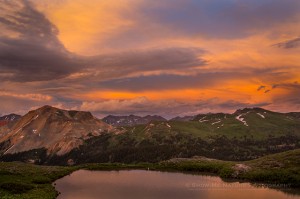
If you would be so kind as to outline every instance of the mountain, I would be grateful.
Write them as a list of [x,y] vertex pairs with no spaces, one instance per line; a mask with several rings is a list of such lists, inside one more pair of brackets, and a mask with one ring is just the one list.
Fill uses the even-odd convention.
[[[195,156],[203,156],[216,159],[241,161],[254,159],[266,155],[300,148],[300,120],[297,113],[279,113],[266,110],[259,108],[245,108],[237,111],[231,114],[223,113],[217,113],[201,114],[194,116],[192,120],[188,121],[151,121],[145,124],[131,125],[113,128],[107,125],[108,131],[114,133],[96,133],[97,136],[86,136],[87,129],[84,120],[80,119],[76,128],[72,128],[69,137],[73,136],[80,128],[84,129],[79,134],[82,138],[65,141],[58,136],[61,140],[56,140],[56,136],[48,136],[43,145],[37,145],[38,137],[33,131],[35,128],[39,132],[48,131],[48,129],[63,131],[65,125],[65,116],[57,118],[55,111],[47,122],[53,123],[52,117],[56,118],[56,123],[51,126],[43,126],[39,128],[30,123],[30,129],[25,125],[21,131],[26,131],[27,138],[29,145],[35,144],[35,147],[24,147],[28,145],[23,142],[22,148],[2,142],[2,148],[5,148],[6,154],[0,157],[0,161],[21,161],[38,160],[41,164],[64,165],[71,163],[76,164],[103,162],[120,162],[124,163],[147,162],[157,162],[174,158],[189,158]],[[73,115],[81,114],[93,122],[89,128],[93,128],[94,120],[101,122],[85,112],[67,111],[61,115],[70,115],[72,123],[77,121]],[[13,137],[13,133],[17,133],[24,116],[15,126],[13,131],[3,140],[9,140],[13,143],[17,140],[25,139],[25,135],[21,134]],[[75,147],[67,147],[68,150],[64,150],[51,156],[48,151],[60,151],[59,147],[53,149],[53,144],[49,146],[48,143],[60,143],[59,146],[68,146],[74,143]],[[40,116],[33,112],[27,120],[38,120]],[[48,155],[47,156],[41,147],[46,147]],[[120,125],[121,121],[119,117],[115,122]],[[13,153],[17,148],[19,153]],[[24,135],[24,139],[19,137]]]
[[93,162],[122,162],[126,163],[141,162],[157,162],[173,158],[187,158],[195,156],[202,156],[224,160],[249,160],[271,154],[285,151],[300,148],[300,120],[296,117],[292,117],[290,114],[278,113],[258,108],[247,108],[239,110],[232,114],[218,113],[200,114],[194,117],[193,121],[153,121],[146,124],[123,127],[122,128],[127,130],[121,134],[115,135],[104,135],[87,140],[82,145],[61,157],[49,161],[48,163],[55,164],[64,164],[70,159],[74,160],[77,164]]
[[22,117],[10,128],[0,128],[0,135],[3,134],[0,138],[0,153],[9,154],[43,148],[46,148],[48,154],[53,154],[62,155],[81,145],[85,140],[94,136],[98,136],[104,133],[111,132],[117,132],[114,128],[100,120],[96,118],[89,112],[73,111],[69,111],[63,110],[49,106],[45,106],[35,110],[31,111]]
[[132,115],[126,116],[116,116],[110,115],[108,116],[103,118],[102,120],[107,123],[111,125],[120,127],[121,126],[133,126],[142,124],[146,124],[152,121],[166,121],[166,119],[160,116],[154,115],[152,115],[154,116],[148,115],[144,117]]
[[281,113],[269,111],[261,108],[246,108],[235,111],[233,114],[219,113],[200,114],[195,116],[193,120],[185,125],[181,124],[174,123],[173,126],[179,130],[184,130],[188,132],[200,137],[207,139],[213,136],[226,136],[227,138],[244,139],[249,139],[260,140],[270,138],[268,137],[276,138],[284,136],[300,136],[300,118],[297,113],[289,114],[291,113]]
[[7,115],[0,117],[0,127],[6,125],[6,124],[14,122],[20,119],[21,117],[20,115],[14,114],[10,114],[8,115]]

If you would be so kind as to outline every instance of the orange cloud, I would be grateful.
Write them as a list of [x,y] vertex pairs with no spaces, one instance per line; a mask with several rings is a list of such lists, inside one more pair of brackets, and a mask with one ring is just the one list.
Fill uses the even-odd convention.
[[236,99],[243,100],[247,102],[251,102],[252,100],[259,101],[263,101],[270,98],[263,93],[257,93],[257,85],[241,84],[238,86],[230,86],[228,82],[228,87],[204,89],[177,89],[171,90],[149,91],[133,92],[127,91],[109,90],[89,92],[81,95],[81,99],[88,100],[93,100],[95,101],[105,99],[128,99],[140,97],[146,97],[151,100],[168,100],[172,99],[189,101],[192,100],[204,99],[219,98],[225,100]]
[[[100,45],[102,41],[108,38],[113,33],[121,28],[130,27],[133,22],[127,19],[122,16],[123,10],[128,10],[136,2],[134,1],[129,2],[121,0],[107,1],[91,0],[87,1],[79,0],[74,0],[70,1],[66,0],[58,3],[48,2],[35,2],[38,8],[43,11],[53,24],[54,23],[60,31],[59,38],[64,44],[66,48],[75,53],[86,55],[92,55],[101,53],[103,46]],[[98,42],[99,46],[96,50],[94,47],[95,42]]]

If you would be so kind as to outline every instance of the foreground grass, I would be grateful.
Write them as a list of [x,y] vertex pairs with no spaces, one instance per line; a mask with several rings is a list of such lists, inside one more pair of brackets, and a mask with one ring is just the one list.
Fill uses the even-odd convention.
[[300,150],[293,150],[260,158],[255,160],[243,162],[237,162],[223,161],[199,157],[188,159],[173,159],[155,164],[142,163],[138,164],[120,164],[116,163],[94,164],[89,164],[70,167],[40,166],[16,162],[4,163],[0,163],[0,199],[12,198],[16,199],[20,198],[24,199],[28,198],[32,199],[37,198],[49,199],[56,198],[58,194],[52,185],[54,181],[79,169],[98,170],[118,170],[139,169],[163,171],[186,172],[202,172],[215,174],[225,179],[247,180],[253,182],[258,182],[274,184],[285,184],[291,187],[300,188]]
[[40,166],[28,164],[17,162],[10,162],[8,163],[0,163],[0,198],[3,199],[9,198],[20,199],[29,199],[41,198],[48,199],[56,198],[57,193],[52,185],[52,182],[76,170],[76,167],[66,167]]

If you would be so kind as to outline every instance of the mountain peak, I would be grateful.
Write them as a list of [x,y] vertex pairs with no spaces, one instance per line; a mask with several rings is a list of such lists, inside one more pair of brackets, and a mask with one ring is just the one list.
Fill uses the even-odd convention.
[[46,148],[49,153],[54,153],[59,155],[64,154],[77,147],[83,143],[83,140],[90,138],[92,136],[97,136],[107,132],[113,132],[117,131],[113,127],[94,117],[90,112],[74,111],[73,110],[69,111],[49,106],[44,106],[40,108],[29,112],[25,115],[5,133],[2,132],[3,137],[0,137],[0,143],[2,142],[9,141],[10,147],[3,153],[14,153],[33,149]]
[[36,111],[41,110],[57,110],[58,108],[48,105],[45,105],[41,107],[35,110],[38,110]]

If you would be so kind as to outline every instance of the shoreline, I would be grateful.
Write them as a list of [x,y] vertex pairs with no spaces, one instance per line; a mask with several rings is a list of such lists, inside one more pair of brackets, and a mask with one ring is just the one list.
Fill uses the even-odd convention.
[[[157,163],[140,163],[134,164],[112,163],[92,163],[73,166],[52,166],[36,165],[18,162],[0,162],[0,196],[3,198],[35,198],[52,199],[57,197],[58,193],[55,189],[54,185],[55,181],[76,171],[82,169],[93,171],[133,170],[143,170],[167,172],[186,173],[200,175],[208,175],[220,177],[224,182],[228,181],[239,182],[246,182],[263,186],[273,186],[278,190],[288,193],[300,195],[300,165],[299,163],[300,149],[271,155],[250,161],[240,162],[224,161],[220,160],[210,159],[203,157],[187,158],[173,159]],[[289,189],[278,189],[277,185],[285,185]],[[275,163],[282,167],[274,167]]]

